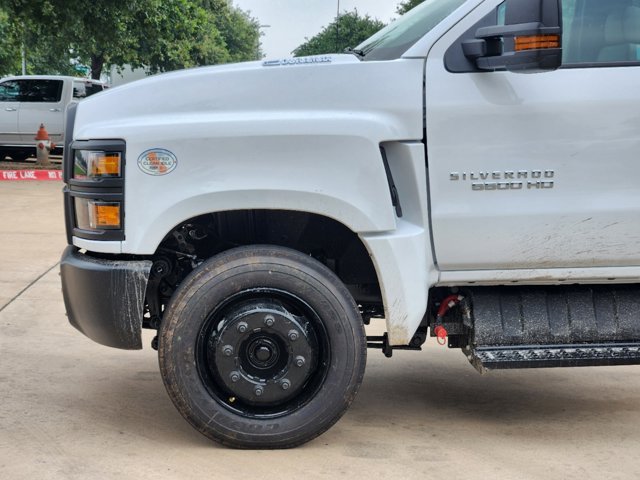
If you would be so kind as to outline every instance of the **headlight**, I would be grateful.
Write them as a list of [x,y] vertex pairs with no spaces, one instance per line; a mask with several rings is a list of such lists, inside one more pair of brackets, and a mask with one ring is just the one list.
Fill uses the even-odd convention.
[[124,193],[126,170],[126,145],[123,139],[108,139],[106,140],[75,140],[65,147],[64,169],[65,189],[65,216],[67,221],[68,241],[72,242],[74,236],[81,240],[98,241],[123,241],[125,237],[125,197]]
[[121,177],[121,172],[122,160],[120,152],[114,152],[87,150],[76,150],[74,157],[74,171],[73,178],[78,179],[116,178]]

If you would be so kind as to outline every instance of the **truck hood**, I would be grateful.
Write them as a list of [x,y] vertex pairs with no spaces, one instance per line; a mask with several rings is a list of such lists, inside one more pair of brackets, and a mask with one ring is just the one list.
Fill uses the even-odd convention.
[[[249,62],[208,67],[201,67],[156,75],[111,89],[87,99],[79,105],[76,125],[81,129],[85,125],[99,123],[103,125],[111,121],[119,121],[139,116],[207,112],[237,112],[251,110],[267,111],[273,109],[282,109],[312,106],[332,89],[341,90],[349,89],[349,82],[355,91],[363,86],[354,87],[365,79],[357,79],[360,62],[354,55],[327,55]],[[82,138],[80,130],[76,130],[76,138]],[[344,76],[352,77],[348,82]]]
[[[265,120],[272,118],[284,119],[306,118],[358,118],[376,122],[389,133],[381,133],[380,141],[400,139],[422,139],[423,74],[424,59],[404,59],[380,62],[365,62],[350,54],[333,55],[272,60],[191,69],[153,76],[94,95],[80,103],[78,107],[73,138],[77,140],[116,138],[127,140],[133,129],[142,125],[155,126],[184,126],[188,124],[210,124],[228,121],[251,121],[262,120],[262,135],[272,135],[284,133]],[[153,132],[147,132],[144,137],[153,138]],[[240,126],[234,135],[243,135]],[[208,135],[215,136],[215,131],[211,130]]]

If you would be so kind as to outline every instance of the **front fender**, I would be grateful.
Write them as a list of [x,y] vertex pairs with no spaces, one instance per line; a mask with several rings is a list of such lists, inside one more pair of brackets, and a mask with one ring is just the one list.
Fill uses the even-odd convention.
[[[179,223],[202,214],[225,211],[251,209],[279,209],[309,212],[335,219],[357,233],[395,230],[395,216],[378,140],[370,138],[372,133],[382,134],[380,124],[364,122],[354,131],[354,119],[349,119],[351,134],[340,133],[340,122],[334,115],[330,125],[316,118],[289,122],[290,127],[287,135],[271,133],[253,134],[247,131],[252,125],[237,126],[233,131],[244,130],[244,136],[232,136],[229,125],[216,129],[223,136],[208,139],[191,130],[191,136],[177,138],[171,128],[156,127],[165,131],[156,136],[163,139],[156,147],[172,151],[178,159],[178,167],[166,176],[148,176],[137,167],[136,157],[151,146],[148,142],[138,140],[142,135],[131,135],[136,140],[127,143],[125,240],[122,244],[122,253],[152,254],[167,233]],[[327,132],[323,135],[307,133],[311,130]],[[272,130],[287,130],[271,125]]]

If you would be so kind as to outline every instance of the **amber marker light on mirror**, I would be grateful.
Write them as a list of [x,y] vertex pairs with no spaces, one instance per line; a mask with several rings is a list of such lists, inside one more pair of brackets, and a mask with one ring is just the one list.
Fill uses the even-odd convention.
[[515,51],[522,51],[540,49],[560,48],[560,35],[552,34],[547,35],[536,35],[515,37]]

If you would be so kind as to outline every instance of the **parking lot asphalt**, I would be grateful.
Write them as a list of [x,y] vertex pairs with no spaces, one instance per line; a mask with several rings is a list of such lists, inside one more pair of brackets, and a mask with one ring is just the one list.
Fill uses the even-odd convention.
[[260,479],[391,478],[558,479],[640,479],[640,367],[622,367],[505,371],[479,376],[460,353],[430,344],[423,352],[396,352],[391,360],[370,349],[365,380],[355,403],[339,423],[321,437],[298,449],[281,451],[235,451],[218,446],[197,433],[178,414],[165,393],[157,365],[156,352],[149,348],[152,335],[146,332],[144,351],[119,351],[92,343],[69,325],[64,314],[57,263],[65,241],[60,182],[8,182],[0,183],[0,396],[0,479]]

